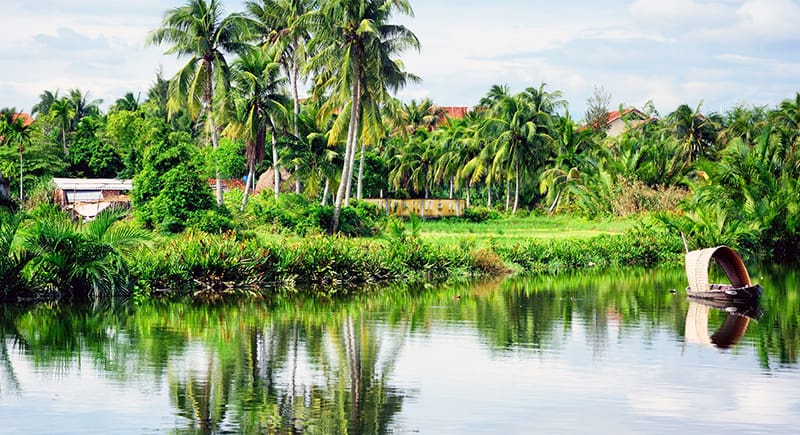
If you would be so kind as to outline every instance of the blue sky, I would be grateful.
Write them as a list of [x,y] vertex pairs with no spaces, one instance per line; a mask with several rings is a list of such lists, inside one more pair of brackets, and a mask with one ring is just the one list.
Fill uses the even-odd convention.
[[[612,105],[640,106],[651,99],[663,115],[685,102],[693,107],[703,101],[703,112],[727,110],[738,104],[773,106],[800,90],[800,0],[632,0],[582,1],[497,0],[493,2],[470,0],[412,0],[415,18],[397,18],[417,34],[423,47],[420,53],[407,53],[403,58],[408,70],[422,77],[423,82],[403,90],[399,97],[405,100],[429,97],[438,105],[474,105],[494,83],[506,83],[514,92],[545,82],[550,90],[561,90],[575,118],[581,118],[594,87],[603,86],[612,97]],[[144,47],[147,32],[157,27],[165,10],[183,4],[178,0],[40,0],[5,4],[0,29],[0,106],[29,110],[43,90],[79,88],[105,100],[105,107],[128,91],[145,93],[160,66],[169,78],[178,68],[179,60],[162,54],[166,47]],[[241,10],[242,0],[223,1],[228,13]]]

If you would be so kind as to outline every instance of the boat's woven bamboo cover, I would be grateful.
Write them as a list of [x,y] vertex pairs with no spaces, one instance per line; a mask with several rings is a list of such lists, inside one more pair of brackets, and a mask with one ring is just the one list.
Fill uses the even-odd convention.
[[751,285],[750,278],[745,266],[737,253],[727,246],[717,247],[691,251],[686,254],[685,268],[687,277],[691,290],[699,292],[706,292],[710,291],[710,287],[708,274],[711,259],[714,259],[721,267],[734,288],[746,287]]

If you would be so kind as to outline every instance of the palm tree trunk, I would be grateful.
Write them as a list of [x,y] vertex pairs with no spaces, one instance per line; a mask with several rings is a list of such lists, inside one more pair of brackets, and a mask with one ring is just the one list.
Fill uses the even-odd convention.
[[507,213],[510,207],[510,193],[511,189],[510,187],[511,183],[510,180],[507,180],[506,185],[506,195],[505,208],[505,212]]
[[19,160],[20,168],[20,194],[19,196],[20,200],[20,204],[22,204],[24,198],[23,193],[23,153],[20,149],[19,155],[20,161]]
[[[223,204],[223,193],[221,180],[220,175],[219,165],[217,159],[215,159],[215,174],[216,184],[215,184],[217,204],[220,208]],[[215,152],[218,148],[219,138],[213,118],[213,113],[209,110],[208,114],[209,118],[209,128],[211,131],[212,147]]]
[[456,177],[451,177],[450,179],[449,198],[449,199],[453,199],[454,193],[454,185],[455,181],[454,178]]
[[361,146],[361,150],[359,168],[357,186],[357,199],[360,200],[362,199],[363,185],[364,161],[365,161],[365,145],[362,140]]
[[323,192],[321,204],[322,207],[325,207],[327,202],[327,198],[329,194],[330,186],[330,178],[326,177],[325,182],[324,190]]
[[[299,132],[298,121],[300,110],[298,88],[298,66],[296,61],[292,58],[291,65],[290,77],[293,101],[293,111],[294,115],[293,122],[293,132],[296,138],[299,137]],[[299,166],[296,164],[294,169],[296,174],[295,179],[295,193],[300,194],[302,190],[301,183],[298,172]]]
[[491,185],[487,183],[487,208],[491,208],[492,206],[492,192]]
[[[347,178],[351,171],[351,162],[354,152],[356,133],[359,120],[361,97],[361,78],[359,73],[355,74],[352,92],[352,98],[351,111],[346,148],[345,157],[343,165],[342,178],[340,181],[334,205],[334,209],[332,227],[332,232],[338,231],[340,213],[343,201],[345,197],[345,190],[348,185]],[[360,61],[358,53],[356,51],[354,61],[357,66]]]
[[347,178],[347,182],[344,202],[345,206],[349,206],[352,189],[353,174],[355,166],[356,148],[360,137],[359,130],[359,122],[356,125],[350,157],[349,172]]
[[277,147],[277,140],[275,132],[275,125],[276,125],[272,116],[269,116],[269,120],[271,127],[270,129],[272,153],[272,159],[274,175],[274,182],[273,186],[274,192],[274,197],[276,200],[278,199],[281,187],[281,177],[279,163],[279,159]]
[[519,201],[520,187],[520,171],[519,164],[517,161],[515,171],[515,192],[513,210],[512,214],[513,212],[515,215],[518,210]]
[[551,206],[549,207],[548,214],[552,214],[556,208],[561,195],[562,190],[559,190]]
[[244,194],[240,210],[242,212],[244,212],[248,200],[248,196],[254,175],[254,163],[255,162],[251,161],[248,166],[249,166],[248,170],[247,179],[245,186]]
[[[214,121],[212,99],[213,92],[211,64],[209,63],[206,69],[206,77],[207,83],[205,89],[204,101],[208,125],[210,131],[213,151],[217,152],[219,141],[219,135]],[[222,185],[220,175],[218,159],[215,159],[216,198],[218,207],[222,207],[223,203],[223,196]]]
[[274,129],[274,126],[271,130],[272,156],[273,163],[274,177],[274,197],[277,201],[279,195],[281,183],[280,170],[278,162],[277,141]]
[[471,181],[467,179],[466,194],[466,207],[469,208],[471,204]]

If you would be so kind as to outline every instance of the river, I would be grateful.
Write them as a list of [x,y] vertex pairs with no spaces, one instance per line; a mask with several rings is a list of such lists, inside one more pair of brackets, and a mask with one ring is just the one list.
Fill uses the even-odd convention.
[[800,368],[798,361],[800,302],[800,272],[767,266],[750,274],[765,288],[760,305],[734,313],[688,302],[684,294],[685,277],[680,269],[622,270],[555,276],[515,277],[493,282],[387,288],[347,300],[328,301],[312,300],[251,301],[220,305],[149,301],[106,301],[90,306],[41,305],[33,307],[0,307],[0,433],[289,433],[429,433],[795,433],[800,419]]

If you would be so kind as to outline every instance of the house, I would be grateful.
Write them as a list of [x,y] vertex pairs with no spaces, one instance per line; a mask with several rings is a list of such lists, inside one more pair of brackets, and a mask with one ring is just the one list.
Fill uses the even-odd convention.
[[461,119],[465,117],[472,109],[470,107],[462,106],[440,106],[440,109],[442,109],[448,119]]
[[54,201],[65,209],[71,211],[74,217],[80,216],[85,221],[91,220],[101,211],[114,205],[128,207],[130,203],[129,193],[132,189],[132,180],[104,179],[84,179],[54,178],[53,182],[55,186]]
[[466,106],[435,106],[438,116],[436,120],[428,127],[429,131],[433,131],[440,126],[449,126],[449,121],[463,119],[473,109]]
[[631,127],[636,127],[654,120],[641,111],[635,108],[630,108],[620,111],[609,111],[605,129],[607,136],[612,137],[618,136],[629,129]]

